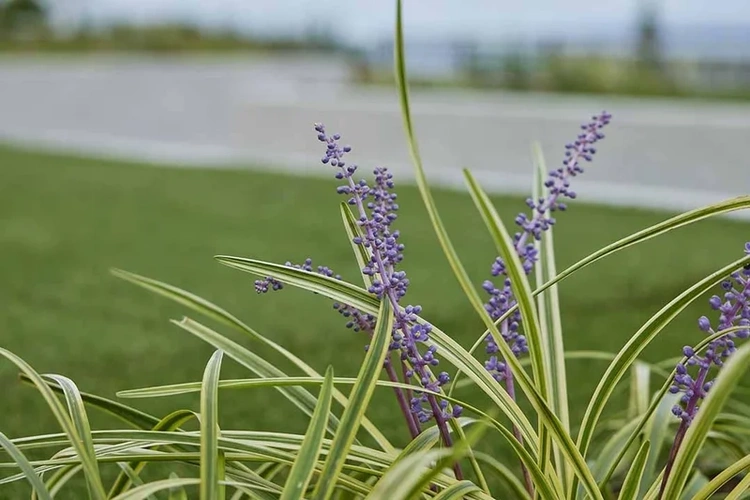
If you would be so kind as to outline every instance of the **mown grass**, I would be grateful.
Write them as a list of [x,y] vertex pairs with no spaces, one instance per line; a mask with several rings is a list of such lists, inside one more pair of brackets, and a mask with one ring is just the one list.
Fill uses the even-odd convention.
[[[182,170],[36,153],[2,147],[0,159],[0,345],[20,355],[43,373],[61,373],[74,379],[82,390],[110,397],[122,389],[199,379],[212,350],[166,321],[186,313],[184,309],[109,276],[108,268],[118,267],[177,285],[212,300],[322,370],[334,363],[337,376],[354,376],[363,355],[364,338],[347,330],[327,299],[290,289],[265,296],[255,295],[252,277],[223,267],[211,260],[214,254],[233,254],[283,262],[313,257],[315,263],[327,264],[350,280],[357,280],[356,266],[339,217],[336,180],[297,178],[253,171]],[[560,285],[567,349],[616,351],[648,317],[692,282],[739,255],[748,236],[748,225],[723,219],[701,223],[624,252],[584,270]],[[404,265],[411,279],[409,302],[422,304],[427,318],[468,347],[481,332],[481,323],[457,287],[433,235],[415,187],[399,187],[400,215],[397,223],[407,247]],[[606,208],[575,202],[555,227],[560,270],[604,244],[664,219],[668,214]],[[438,190],[435,197],[456,246],[477,286],[487,277],[494,250],[466,193]],[[272,390],[223,394],[221,417],[223,428],[304,431],[308,420]],[[17,381],[17,372],[6,362],[0,365],[1,402],[0,429],[12,437],[57,430],[37,393]],[[675,322],[647,351],[646,359],[657,360],[678,355],[681,347],[700,338],[694,319],[708,309],[702,301]],[[572,421],[579,422],[586,403],[605,367],[601,362],[575,361],[568,365]],[[397,445],[405,442],[406,433],[390,391],[378,391],[369,413]],[[159,415],[180,407],[198,408],[198,396],[130,403]],[[524,206],[520,198],[500,197],[494,200],[508,222]],[[243,370],[227,361],[224,377],[248,376]],[[0,487],[0,497],[15,498],[19,489]],[[113,422],[93,413],[94,426]],[[272,355],[283,369],[293,370]]]

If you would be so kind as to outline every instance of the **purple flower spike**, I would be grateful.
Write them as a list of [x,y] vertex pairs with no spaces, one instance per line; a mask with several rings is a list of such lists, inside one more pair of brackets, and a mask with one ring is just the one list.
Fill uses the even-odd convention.
[[[689,346],[683,347],[683,354],[687,357],[686,364],[677,364],[674,386],[687,397],[682,401],[680,417],[688,424],[694,418],[700,402],[706,395],[706,385],[710,386],[713,381],[707,380],[711,366],[721,367],[729,356],[736,351],[735,339],[748,338],[749,330],[739,330],[722,336],[710,342],[703,353],[699,355]],[[724,300],[715,294],[709,301],[711,308],[720,312],[715,330],[706,316],[699,317],[698,326],[700,330],[710,335],[737,326],[750,326],[750,265],[746,267],[733,273],[729,279],[722,282],[721,286],[724,291]],[[698,366],[698,371],[694,380],[687,375],[687,366]],[[745,243],[745,252],[750,254],[750,243]]]
[[532,210],[530,217],[523,213],[519,214],[515,221],[522,231],[515,233],[516,249],[524,261],[524,269],[528,268],[528,274],[538,258],[534,246],[526,243],[529,237],[539,240],[544,232],[555,223],[555,219],[544,214],[548,211],[566,210],[565,204],[561,202],[560,198],[576,199],[576,193],[570,189],[570,179],[584,172],[580,160],[591,161],[596,151],[593,145],[605,136],[599,131],[611,121],[611,115],[606,112],[593,116],[590,122],[581,126],[582,132],[573,143],[566,145],[565,159],[562,167],[550,172],[545,185],[548,191],[546,196],[537,200],[528,199],[527,203]]
[[[523,268],[526,274],[530,274],[539,256],[534,244],[529,242],[530,238],[534,240],[540,240],[544,231],[548,230],[555,222],[554,218],[547,216],[547,212],[562,211],[566,209],[566,205],[559,200],[563,198],[575,199],[576,195],[570,188],[570,179],[583,172],[581,160],[590,161],[597,150],[592,146],[604,137],[600,130],[610,122],[611,117],[609,113],[603,112],[592,117],[590,122],[581,126],[582,132],[573,143],[566,144],[563,166],[551,172],[545,183],[547,190],[546,196],[537,200],[530,198],[525,201],[531,211],[531,216],[521,212],[514,221],[522,229],[514,234],[515,249],[522,261]],[[503,277],[502,287],[497,286],[490,280],[485,281],[482,286],[490,297],[485,306],[492,319],[497,320],[516,304],[511,288],[511,283],[505,263],[501,257],[497,257],[491,267],[492,277]],[[527,353],[528,349],[525,339],[518,331],[521,320],[520,313],[516,310],[507,321],[502,324],[500,330],[503,339],[518,358]],[[488,369],[499,382],[508,378],[507,368],[504,364],[490,363]],[[490,356],[498,353],[497,341],[489,334],[486,339],[486,351]]]
[[[681,420],[666,464],[658,498],[662,496],[675,459],[688,428],[699,410],[701,401],[706,397],[714,382],[709,376],[710,368],[714,365],[718,371],[736,350],[735,339],[746,339],[750,334],[750,328],[724,334],[708,343],[704,351],[700,354],[690,347],[683,347],[683,353],[686,358],[685,362],[677,363],[672,385],[669,390],[672,394],[682,394],[678,403],[672,409],[672,413]],[[746,265],[741,269],[732,273],[730,279],[724,281],[721,285],[724,292],[724,300],[716,294],[709,299],[710,308],[719,312],[715,330],[712,326],[711,322],[705,315],[698,319],[698,328],[710,336],[733,327],[750,327],[750,266]],[[744,252],[750,254],[750,241],[744,245]],[[689,372],[691,368],[695,371],[695,377],[691,376]]]
[[[345,182],[336,191],[347,196],[347,203],[354,207],[358,216],[358,224],[362,231],[362,236],[353,238],[354,243],[362,245],[367,249],[370,257],[362,269],[362,273],[373,278],[368,291],[380,299],[390,301],[395,315],[391,348],[400,351],[400,358],[407,366],[404,371],[419,382],[420,387],[438,393],[441,386],[449,382],[448,374],[440,374],[436,379],[429,369],[439,364],[435,346],[429,346],[424,353],[420,352],[420,344],[428,344],[432,326],[417,321],[421,310],[419,306],[408,305],[401,309],[400,302],[407,292],[410,282],[405,272],[396,268],[403,260],[404,245],[399,242],[400,232],[392,229],[391,225],[397,218],[398,206],[391,173],[384,167],[374,169],[375,182],[372,187],[364,180],[357,181],[353,177],[357,169],[356,165],[347,165],[344,158],[352,147],[339,145],[340,135],[327,136],[324,124],[315,124],[318,139],[327,146],[321,162],[336,168],[335,178]],[[426,393],[417,391],[409,403],[409,409],[418,422],[425,423],[434,417],[446,445],[450,446],[452,442],[445,422],[461,411],[448,408],[448,402]],[[459,468],[456,475],[460,476]]]
[[[539,257],[538,252],[533,242],[542,238],[543,233],[555,224],[556,220],[547,214],[557,211],[563,211],[567,208],[560,198],[576,199],[576,193],[570,189],[570,179],[583,172],[581,161],[591,161],[596,149],[592,146],[604,137],[600,130],[610,122],[611,115],[603,111],[600,115],[594,115],[589,123],[581,126],[582,132],[573,143],[567,144],[563,166],[551,172],[544,185],[547,189],[546,195],[538,200],[530,198],[525,201],[532,214],[521,213],[514,219],[520,230],[514,234],[514,247],[521,260],[524,272],[530,275]],[[485,305],[486,310],[494,321],[505,315],[516,303],[506,265],[501,257],[497,257],[493,263],[490,272],[493,277],[502,277],[502,286],[497,286],[490,280],[485,281],[482,286],[490,297]],[[485,364],[486,368],[498,382],[503,382],[510,397],[515,400],[515,393],[513,375],[506,364],[495,355],[499,352],[498,341],[489,333],[486,338],[486,353],[491,357]],[[501,323],[499,328],[502,339],[509,347],[514,356],[519,357],[527,353],[528,349],[525,338],[520,332],[521,316],[519,311],[515,310],[510,317]],[[534,490],[528,470],[522,465],[527,491],[534,497]],[[514,427],[514,433],[517,439],[522,442],[520,430]]]
[[[420,350],[421,344],[428,344],[432,326],[417,321],[422,307],[409,305],[401,309],[399,302],[406,294],[410,282],[405,272],[396,268],[403,259],[404,245],[399,242],[400,232],[390,228],[397,217],[398,208],[392,175],[385,167],[374,168],[375,183],[372,187],[366,181],[353,179],[358,166],[346,163],[345,156],[353,148],[339,145],[340,135],[328,136],[323,124],[316,124],[317,139],[325,144],[325,151],[321,161],[335,168],[334,177],[344,183],[337,187],[337,193],[347,195],[347,203],[357,209],[358,222],[364,236],[353,237],[353,242],[368,249],[370,258],[361,271],[373,281],[368,291],[380,299],[389,300],[395,312],[390,350],[399,352],[406,381],[415,378],[421,388],[437,392],[451,380],[445,371],[434,377],[429,369],[439,365],[435,346],[428,346],[423,354]],[[394,388],[413,438],[421,432],[417,422],[423,423],[435,418],[446,446],[452,445],[446,423],[446,419],[459,417],[462,410],[460,406],[450,408],[447,401],[417,390],[409,402],[405,397],[401,388]],[[375,325],[375,318],[350,305],[335,303],[332,307],[345,318],[347,328],[366,332],[372,337]],[[283,289],[283,284],[270,276],[255,282],[255,289],[259,293]],[[399,382],[388,356],[384,367],[392,382]],[[342,278],[325,266],[317,266],[317,273],[329,277]],[[308,259],[301,265],[285,264],[309,272],[313,271],[312,260]],[[461,476],[460,469],[456,469],[457,477]]]

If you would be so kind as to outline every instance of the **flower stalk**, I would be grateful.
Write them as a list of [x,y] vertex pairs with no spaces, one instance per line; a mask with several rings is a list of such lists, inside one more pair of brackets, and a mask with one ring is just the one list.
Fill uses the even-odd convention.
[[[708,379],[712,367],[719,371],[728,357],[736,351],[735,339],[747,339],[750,334],[750,265],[746,265],[743,269],[737,271],[721,284],[724,291],[723,299],[718,295],[713,295],[709,300],[710,307],[719,312],[719,316],[716,330],[712,327],[711,322],[706,316],[699,317],[698,328],[710,336],[736,326],[749,328],[730,332],[711,341],[702,355],[689,346],[682,348],[686,361],[677,364],[673,384],[669,389],[672,394],[682,393],[679,403],[673,407],[672,413],[681,420],[674,438],[661,482],[658,498],[662,498],[677,455],[689,427],[713,384],[713,379]],[[698,366],[695,378],[690,375],[690,368]],[[745,253],[750,254],[750,241],[745,244]]]
[[[345,185],[339,186],[338,193],[350,196],[348,203],[356,208],[359,216],[358,224],[362,229],[365,238],[355,237],[354,244],[363,244],[370,254],[370,262],[362,269],[363,273],[374,278],[368,290],[382,300],[388,300],[395,312],[395,319],[391,349],[401,351],[401,360],[411,366],[404,374],[410,378],[415,378],[423,388],[436,392],[449,381],[448,373],[442,373],[435,379],[427,366],[437,366],[438,361],[435,357],[435,347],[431,345],[423,355],[416,344],[428,342],[431,324],[417,324],[417,317],[422,307],[409,305],[401,309],[400,300],[406,293],[409,283],[405,271],[396,271],[396,266],[403,258],[404,245],[398,243],[399,231],[390,231],[390,225],[396,218],[396,195],[389,190],[393,188],[392,175],[384,168],[376,168],[374,172],[376,182],[374,188],[370,188],[364,180],[355,183],[353,176],[357,169],[356,165],[347,165],[343,157],[352,150],[350,146],[341,147],[338,143],[340,135],[327,136],[323,124],[316,124],[315,129],[318,133],[318,139],[326,145],[326,152],[321,162],[339,168],[335,178],[346,181]],[[446,411],[448,405],[446,400],[440,400],[433,394],[423,393],[411,399],[411,412],[421,424],[434,417],[445,447],[453,446],[446,419],[460,415],[460,407],[454,407],[450,415]],[[459,465],[455,464],[453,469],[458,480],[464,478]],[[366,204],[368,196],[374,200]]]
[[[547,195],[537,200],[530,198],[525,201],[531,211],[531,217],[521,212],[514,221],[521,228],[514,236],[515,251],[521,259],[525,273],[530,274],[539,257],[537,247],[528,239],[541,240],[543,234],[556,222],[549,213],[566,210],[566,205],[559,198],[564,197],[572,199],[576,198],[576,193],[570,189],[570,179],[583,172],[582,160],[591,161],[596,150],[592,145],[605,137],[600,130],[610,122],[611,115],[603,111],[601,114],[593,116],[590,122],[581,126],[582,132],[573,143],[567,144],[563,166],[551,172],[545,183]],[[516,400],[513,375],[506,363],[498,358],[498,341],[506,342],[515,356],[519,357],[529,352],[525,337],[521,332],[521,315],[517,309],[510,317],[501,323],[499,329],[503,339],[495,339],[491,333],[486,336],[486,353],[490,356],[484,366],[498,382],[503,382],[510,397]],[[498,256],[491,266],[491,276],[502,277],[502,288],[498,287],[490,280],[486,280],[481,287],[490,295],[485,307],[493,320],[497,320],[517,303],[511,288],[511,282],[504,260]],[[527,492],[534,498],[534,488],[527,468],[521,464]],[[519,443],[524,444],[519,430],[515,425],[513,431]]]
[[[366,248],[370,258],[361,271],[372,278],[368,291],[380,299],[390,301],[395,317],[390,350],[398,355],[404,382],[416,385],[414,390],[395,387],[394,392],[412,438],[420,434],[422,425],[434,418],[444,446],[450,447],[453,443],[447,423],[449,419],[459,417],[463,409],[457,405],[451,408],[449,402],[431,393],[439,393],[451,379],[445,371],[434,376],[431,369],[439,364],[435,345],[429,345],[424,352],[420,351],[419,345],[428,345],[432,325],[418,322],[421,307],[417,305],[400,306],[400,301],[405,295],[410,283],[405,272],[396,268],[403,259],[404,245],[399,242],[400,233],[389,226],[397,217],[396,194],[391,191],[394,186],[391,175],[386,168],[379,167],[374,170],[375,182],[372,187],[364,180],[355,182],[353,175],[357,169],[357,165],[347,165],[344,157],[352,147],[339,145],[340,135],[327,135],[323,124],[315,124],[318,139],[327,146],[322,162],[336,168],[335,178],[346,182],[337,188],[337,193],[349,196],[348,204],[355,207],[362,236],[353,237],[353,242]],[[376,318],[349,305],[336,303],[333,308],[348,319],[346,326],[356,331],[365,331],[372,337]],[[270,277],[255,282],[258,293],[282,289],[284,285]],[[391,382],[399,382],[398,373],[393,365],[395,356],[389,355],[384,362],[384,369]],[[330,277],[334,274],[328,267],[318,266],[318,272]],[[312,272],[312,261],[308,258],[302,266],[293,266]],[[453,468],[457,479],[464,478],[460,466],[456,463]],[[426,389],[429,393],[419,390]]]

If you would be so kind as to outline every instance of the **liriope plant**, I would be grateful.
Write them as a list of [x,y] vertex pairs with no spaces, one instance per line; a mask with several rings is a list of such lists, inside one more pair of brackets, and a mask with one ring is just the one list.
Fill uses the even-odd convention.
[[[324,149],[323,161],[341,183],[342,244],[347,239],[360,269],[359,284],[345,281],[324,265],[313,267],[312,259],[277,264],[247,257],[216,256],[220,263],[256,276],[255,287],[259,294],[294,286],[328,298],[349,327],[365,337],[362,364],[356,378],[335,377],[331,366],[322,375],[293,353],[250,327],[235,315],[188,291],[125,271],[113,270],[114,275],[181,304],[191,314],[172,323],[215,348],[199,381],[120,391],[119,399],[160,398],[193,393],[200,399],[200,412],[179,409],[164,416],[151,415],[125,404],[79,391],[75,383],[62,375],[41,375],[15,354],[0,348],[0,355],[19,369],[23,381],[36,387],[60,425],[60,433],[0,440],[6,456],[0,467],[13,470],[0,484],[28,480],[34,498],[53,498],[74,478],[83,478],[90,499],[188,498],[188,491],[204,500],[252,498],[311,499],[348,498],[533,499],[706,499],[718,493],[741,499],[750,486],[749,405],[730,397],[750,363],[750,346],[740,344],[750,334],[750,243],[728,262],[662,306],[616,353],[566,352],[557,285],[602,258],[700,220],[750,207],[750,196],[736,198],[681,214],[604,247],[558,273],[553,238],[554,215],[565,209],[564,198],[576,198],[571,183],[591,158],[611,116],[607,113],[594,115],[567,147],[563,166],[548,173],[538,147],[534,151],[534,181],[527,213],[517,216],[513,234],[469,170],[464,171],[467,188],[499,255],[490,265],[491,280],[476,284],[470,280],[446,230],[426,179],[410,114],[400,1],[396,3],[395,70],[406,136],[421,197],[438,240],[459,286],[485,325],[472,346],[461,346],[408,297],[407,253],[397,228],[398,205],[393,177],[385,168],[374,169],[374,184],[358,178],[357,168],[347,160],[351,149],[321,124],[313,126]],[[310,419],[305,434],[219,428],[218,393],[272,386]],[[700,316],[696,326],[707,335],[698,345],[684,347],[681,357],[654,364],[638,359],[642,351],[691,303],[720,283],[724,292],[708,301],[716,317]],[[580,422],[570,421],[565,361],[578,358],[605,363],[606,368]],[[374,390],[390,390],[396,399],[404,426],[403,442],[397,447],[366,415]],[[201,316],[240,333],[280,355],[301,376],[295,376],[197,319]],[[480,437],[494,435],[506,441],[518,462],[507,464],[475,446]],[[147,481],[143,470],[155,463],[181,464],[194,472],[188,477],[169,476]],[[111,414],[124,424],[120,429],[92,430],[86,415],[90,407]],[[222,379],[220,366],[228,356],[254,375],[244,379]],[[629,391],[629,404],[606,420],[603,411],[622,388]],[[455,389],[470,386],[485,396],[479,404],[455,395]],[[695,466],[702,455],[718,465],[711,471]],[[102,468],[116,466],[117,478],[107,483]],[[651,392],[654,380],[663,381],[659,390]],[[47,459],[28,458],[46,450]]]

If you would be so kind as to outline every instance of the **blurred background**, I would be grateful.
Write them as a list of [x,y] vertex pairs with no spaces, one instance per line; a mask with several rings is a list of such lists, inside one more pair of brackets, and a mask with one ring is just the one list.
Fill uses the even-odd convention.
[[[409,176],[411,170],[403,143],[392,75],[393,7],[390,2],[277,1],[75,0],[2,0],[0,14],[0,138],[80,151],[183,164],[275,164],[275,168],[319,171],[309,160],[315,146],[307,128],[312,121],[326,121],[345,132],[364,160],[385,163]],[[527,190],[530,141],[539,140],[550,149],[568,141],[571,128],[602,108],[614,109],[618,129],[609,157],[580,188],[593,201],[681,209],[744,191],[736,180],[747,160],[740,147],[750,128],[750,4],[740,0],[722,0],[711,5],[701,0],[619,0],[593,5],[582,0],[538,0],[521,5],[481,0],[464,2],[413,0],[405,4],[407,64],[415,96],[414,110],[424,151],[436,183],[461,183],[457,168],[471,165],[493,189],[514,192]],[[448,147],[451,141],[472,144],[471,148]]]
[[[338,376],[356,375],[365,340],[347,331],[324,299],[293,290],[257,297],[250,277],[215,264],[212,255],[231,254],[281,262],[312,258],[357,283],[356,265],[342,229],[332,173],[318,161],[323,152],[312,125],[320,120],[354,147],[352,158],[366,173],[379,164],[395,171],[401,209],[398,221],[407,248],[404,266],[411,278],[410,300],[423,306],[426,317],[468,347],[482,333],[481,323],[452,279],[415,188],[392,73],[394,2],[355,0],[0,0],[0,345],[22,356],[40,371],[69,375],[86,391],[113,398],[117,390],[198,379],[212,350],[167,323],[187,311],[108,276],[108,268],[119,267],[183,287],[219,304],[322,371],[333,362]],[[429,180],[437,186],[436,201],[467,269],[478,286],[488,276],[494,248],[463,187],[461,168],[469,167],[492,193],[502,217],[513,220],[531,186],[532,142],[538,140],[551,169],[562,161],[564,149],[588,118],[604,109],[615,115],[592,165],[574,184],[579,197],[555,227],[559,269],[604,245],[665,218],[670,214],[750,192],[747,143],[750,136],[750,3],[746,0],[623,0],[591,1],[405,0],[406,57],[416,131]],[[571,277],[560,287],[567,349],[616,351],[651,314],[689,285],[740,255],[749,230],[744,212],[681,230],[618,254]],[[0,430],[14,437],[55,428],[38,394],[18,383],[14,366],[0,364]],[[302,431],[307,419],[270,390],[232,396],[222,415],[225,426]],[[654,341],[645,358],[654,361],[677,356],[682,346],[701,338],[694,320],[708,309],[700,300]],[[575,423],[606,365],[594,361],[570,364],[572,416]],[[385,433],[401,445],[405,439],[390,393],[378,393],[371,413],[376,421],[393,423]],[[196,397],[135,404],[160,416],[179,406],[197,407]],[[247,377],[247,371],[227,363],[224,377]],[[297,372],[265,349],[257,349],[290,373]],[[0,489],[0,498],[19,498],[17,491]]]

